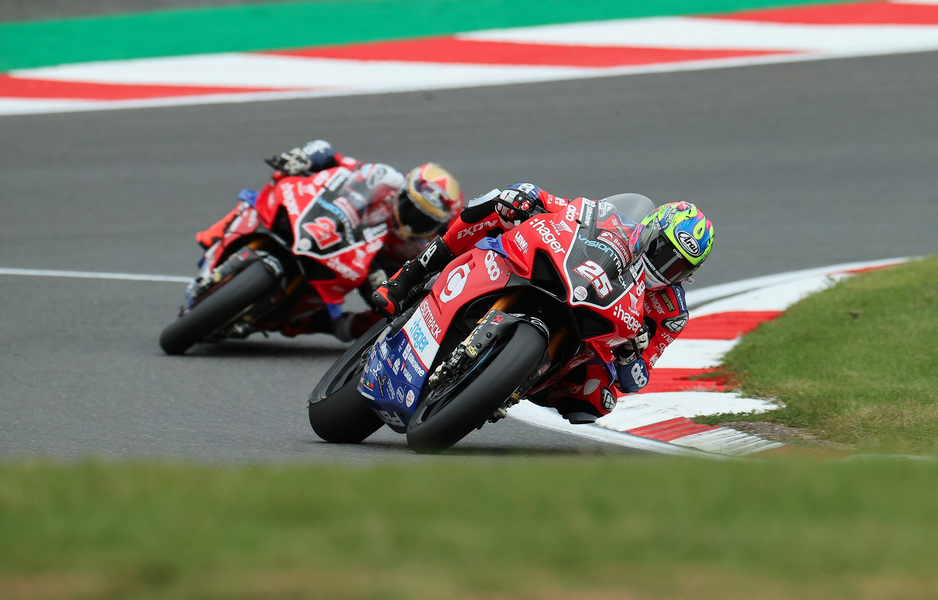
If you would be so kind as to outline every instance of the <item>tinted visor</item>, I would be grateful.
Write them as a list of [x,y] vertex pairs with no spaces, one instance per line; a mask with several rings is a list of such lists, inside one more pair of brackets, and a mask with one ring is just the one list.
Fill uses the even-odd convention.
[[667,284],[672,284],[685,278],[694,272],[694,267],[673,245],[664,234],[659,233],[648,245],[644,252],[646,265],[657,279]]
[[398,215],[401,225],[407,227],[412,234],[419,235],[425,235],[433,232],[436,228],[440,226],[441,222],[422,211],[412,200],[406,190],[399,195],[397,202]]

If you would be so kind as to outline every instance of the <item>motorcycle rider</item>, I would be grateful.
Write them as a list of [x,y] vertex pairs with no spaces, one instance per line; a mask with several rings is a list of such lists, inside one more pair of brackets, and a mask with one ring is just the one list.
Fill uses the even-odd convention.
[[[269,195],[280,180],[286,177],[310,177],[321,171],[340,166],[351,171],[350,177],[379,179],[368,186],[373,192],[358,210],[360,221],[370,226],[385,222],[390,233],[369,267],[369,274],[360,287],[363,298],[369,301],[373,290],[393,272],[427,246],[427,241],[440,231],[444,231],[463,203],[463,193],[457,180],[447,171],[435,163],[426,163],[411,170],[406,175],[387,165],[379,163],[367,163],[339,153],[325,140],[315,140],[300,148],[294,148],[266,161],[274,170],[271,180],[257,195],[256,206],[259,213],[266,209],[267,202],[260,202]],[[326,302],[324,310],[319,298],[298,298],[291,314],[284,318],[289,323],[279,329],[282,334],[291,337],[304,333],[330,333],[343,341],[351,341],[366,332],[380,317],[370,310],[353,314],[342,311],[342,304]],[[227,228],[239,214],[240,205],[211,227],[195,235],[196,241],[206,249],[223,237]]]
[[[636,393],[648,384],[650,372],[664,350],[676,339],[687,323],[688,313],[682,284],[701,266],[711,251],[714,235],[713,225],[695,205],[687,202],[663,204],[628,231],[619,231],[634,256],[640,256],[645,269],[644,315],[642,328],[634,338],[615,349],[616,361],[604,364],[597,358],[575,368],[544,397],[530,399],[540,404],[553,407],[572,423],[589,423],[613,410],[617,398],[609,387],[614,383],[623,394]],[[470,202],[442,236],[438,236],[414,259],[405,263],[401,270],[376,290],[372,297],[376,308],[393,317],[414,291],[456,257],[472,248],[481,238],[506,232],[531,217],[535,208],[552,213],[565,211],[570,201],[555,196],[531,183],[515,183],[503,191],[495,190]],[[632,221],[620,218],[624,225]]]

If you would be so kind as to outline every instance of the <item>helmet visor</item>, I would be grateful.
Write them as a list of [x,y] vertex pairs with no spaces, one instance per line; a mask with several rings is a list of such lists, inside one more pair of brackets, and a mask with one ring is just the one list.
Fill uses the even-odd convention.
[[397,202],[397,207],[398,217],[401,225],[409,230],[410,233],[416,235],[426,235],[435,231],[442,223],[419,208],[410,197],[406,190],[400,193]]
[[693,273],[695,268],[674,246],[666,236],[660,232],[650,243],[644,253],[646,266],[650,270],[656,279],[669,285],[682,280]]

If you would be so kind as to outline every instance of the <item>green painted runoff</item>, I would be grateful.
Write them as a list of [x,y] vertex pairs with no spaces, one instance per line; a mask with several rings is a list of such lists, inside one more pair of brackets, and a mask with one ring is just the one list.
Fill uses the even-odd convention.
[[809,4],[810,0],[648,0],[643,2],[612,0],[518,2],[513,0],[326,0],[322,1],[201,8],[50,21],[35,21],[0,24],[0,72],[68,63],[237,51],[267,50],[434,36],[484,29],[664,15],[705,14],[774,6]]

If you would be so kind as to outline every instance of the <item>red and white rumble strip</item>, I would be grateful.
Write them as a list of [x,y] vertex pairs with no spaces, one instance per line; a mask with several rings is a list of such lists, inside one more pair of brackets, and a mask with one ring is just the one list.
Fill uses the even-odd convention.
[[651,373],[649,385],[639,394],[621,397],[612,413],[598,420],[596,425],[570,425],[552,410],[525,402],[511,409],[508,415],[538,426],[637,449],[673,454],[742,456],[781,448],[782,444],[732,429],[698,424],[692,421],[692,417],[730,413],[762,413],[777,407],[769,400],[747,398],[726,390],[725,383],[719,379],[690,379],[708,373],[720,365],[722,356],[740,341],[742,336],[761,323],[773,319],[799,300],[853,274],[897,264],[909,259],[892,259],[881,261],[845,264],[747,280],[686,292],[691,319],[679,338],[667,348]]
[[13,71],[0,76],[0,115],[93,110],[379,93],[585,78],[922,51],[938,49],[938,0],[906,0],[887,2],[863,2],[740,12],[708,17],[654,17],[482,31],[437,38],[265,52],[219,54],[83,63]]

